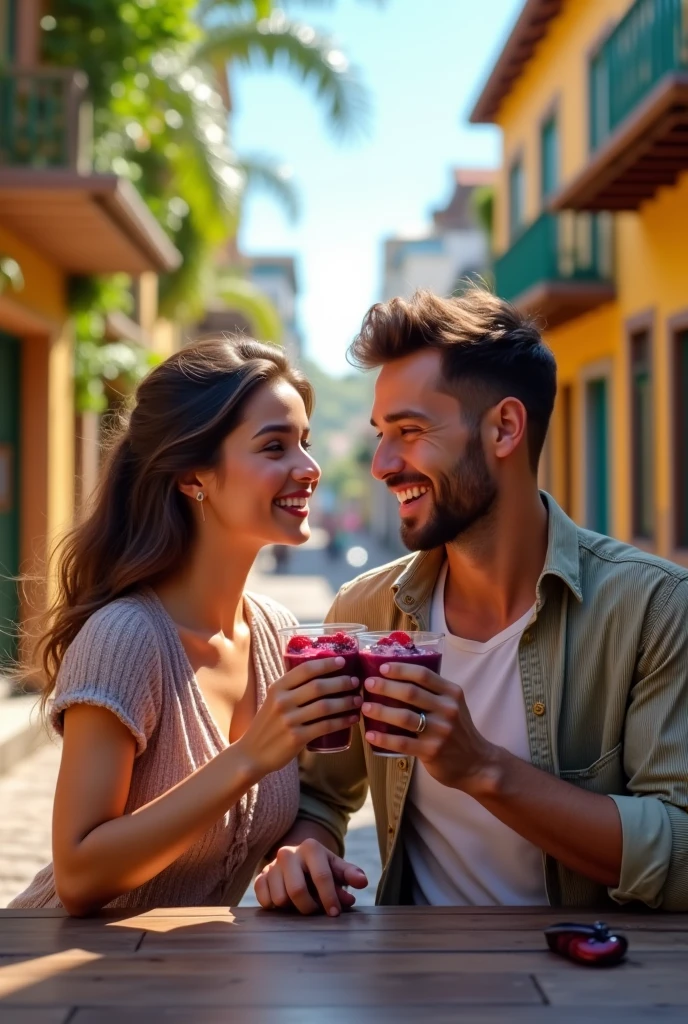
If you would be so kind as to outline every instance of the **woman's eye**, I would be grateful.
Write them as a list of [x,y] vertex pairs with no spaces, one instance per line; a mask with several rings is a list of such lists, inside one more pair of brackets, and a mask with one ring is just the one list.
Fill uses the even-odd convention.
[[266,447],[265,446],[264,451],[271,452],[283,452],[284,450],[283,445],[279,442],[274,442]]

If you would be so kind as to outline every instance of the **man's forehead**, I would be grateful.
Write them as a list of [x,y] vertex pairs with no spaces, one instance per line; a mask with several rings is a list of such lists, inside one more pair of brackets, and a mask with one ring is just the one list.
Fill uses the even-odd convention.
[[428,350],[387,363],[382,366],[376,382],[373,411],[373,418],[385,419],[403,409],[414,409],[430,415],[445,412],[456,413],[457,399],[442,389],[442,366],[440,353],[435,350]]

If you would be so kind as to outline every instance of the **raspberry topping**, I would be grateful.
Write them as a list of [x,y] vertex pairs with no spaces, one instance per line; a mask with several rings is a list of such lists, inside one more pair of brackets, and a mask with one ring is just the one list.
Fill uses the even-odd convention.
[[406,632],[400,631],[395,631],[389,634],[388,641],[406,646],[412,643],[411,637]]
[[312,642],[308,637],[301,635],[296,635],[290,639],[286,650],[291,653],[297,653],[307,648],[312,646]]

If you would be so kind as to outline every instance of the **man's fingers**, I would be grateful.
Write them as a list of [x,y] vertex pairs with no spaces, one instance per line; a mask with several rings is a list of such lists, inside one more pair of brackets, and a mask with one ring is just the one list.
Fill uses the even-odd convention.
[[271,897],[267,878],[264,872],[256,878],[254,885],[254,891],[257,899],[261,907],[266,910],[270,910],[274,909],[274,904]]
[[302,855],[304,859],[306,871],[319,901],[326,913],[331,916],[336,916],[340,913],[341,907],[337,894],[333,871],[329,853],[322,845],[318,844],[312,848],[302,849]]
[[368,884],[368,880],[364,871],[359,867],[333,854],[330,854],[330,860],[331,870],[336,882],[342,885],[347,885],[359,889],[365,888]]
[[385,696],[406,705],[419,708],[426,711],[442,711],[444,706],[442,698],[438,695],[411,682],[379,677],[370,677],[364,680],[364,694],[367,698],[368,693]]
[[391,662],[380,665],[380,674],[388,679],[394,679],[411,682],[433,693],[440,694],[447,692],[448,688],[455,685],[450,683],[435,673],[424,667],[408,663]]
[[411,733],[416,733],[419,722],[419,711],[409,708],[395,708],[375,702],[367,702],[363,704],[362,711],[368,721],[374,720],[383,722],[395,728],[405,730]]

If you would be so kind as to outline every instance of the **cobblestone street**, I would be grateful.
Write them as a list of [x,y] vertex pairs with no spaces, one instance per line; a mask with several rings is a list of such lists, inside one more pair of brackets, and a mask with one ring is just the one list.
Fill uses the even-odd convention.
[[[60,756],[59,741],[52,740],[21,761],[5,775],[0,775],[0,907],[5,907],[10,900],[27,885],[37,870],[51,860],[51,829],[52,803]],[[332,582],[337,585],[339,580],[317,575],[304,575],[315,568],[317,556],[314,551],[296,552],[288,576],[274,576],[257,572],[250,582],[251,588],[269,594],[289,605],[301,621],[323,616],[333,594]],[[352,820],[347,843],[347,857],[364,869],[369,879],[369,887],[356,896],[360,905],[373,904],[380,868],[372,808],[369,801]],[[256,905],[251,888],[243,899],[246,905]],[[343,569],[333,564],[333,575]]]

